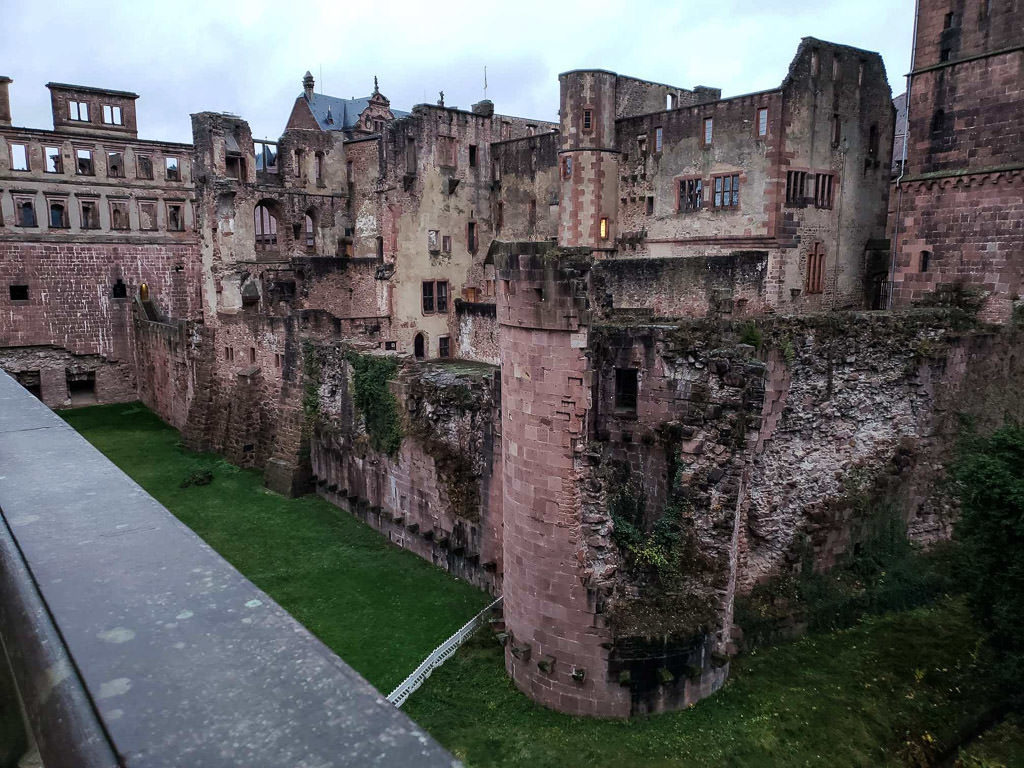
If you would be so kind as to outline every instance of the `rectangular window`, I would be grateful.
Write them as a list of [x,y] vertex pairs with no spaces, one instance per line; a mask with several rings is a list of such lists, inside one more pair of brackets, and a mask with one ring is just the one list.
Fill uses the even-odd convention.
[[438,163],[442,166],[455,167],[457,158],[457,146],[455,137],[440,136],[438,139]]
[[69,119],[73,121],[78,121],[89,122],[89,111],[87,102],[75,101],[69,101]]
[[653,215],[654,211],[654,196],[647,196],[646,201],[646,215]]
[[166,225],[168,231],[184,231],[184,208],[182,204],[178,203],[166,203]]
[[346,180],[348,184],[354,183],[354,166],[353,161],[348,161],[346,164]]
[[637,144],[638,154],[642,156],[646,155],[647,149],[647,138],[646,134],[641,134],[637,136]]
[[428,248],[428,252],[437,254],[439,251],[439,230],[428,230],[428,238],[427,242]]
[[760,138],[766,136],[768,131],[768,108],[759,108],[757,111],[757,134]]
[[820,242],[815,242],[807,258],[806,291],[807,294],[821,294],[823,291],[825,268],[825,257],[824,250]]
[[839,114],[835,113],[832,118],[832,145],[834,148],[839,146],[841,141],[841,123]]
[[422,284],[422,310],[423,314],[433,314],[435,311],[435,306],[434,281],[424,281]]
[[450,358],[450,338],[447,336],[439,337],[439,357],[444,358]]
[[254,154],[257,172],[277,173],[277,161],[278,145],[273,142],[266,142],[260,141],[254,143]]
[[113,178],[124,178],[124,165],[122,152],[116,151],[111,151],[107,153],[107,176]]
[[713,138],[713,118],[707,116],[703,121],[703,142],[705,146],[710,146]]
[[467,226],[467,250],[471,253],[476,253],[477,249],[477,228],[476,223],[471,221]]
[[17,226],[24,227],[38,227],[33,198],[17,197],[14,199],[15,207],[15,222]]
[[225,170],[226,168],[226,177],[234,179],[243,179],[245,175],[244,172],[244,159],[239,155],[234,155],[230,154],[226,156]]
[[76,175],[94,175],[93,152],[87,149],[76,149]]
[[447,254],[451,254],[452,239],[450,235],[443,235],[442,238],[442,252]]
[[660,127],[656,127],[654,133],[654,151],[659,154],[663,148],[663,129]]
[[52,229],[59,229],[68,228],[69,224],[67,209],[67,202],[64,198],[59,200],[48,200],[49,227]]
[[568,179],[572,177],[573,169],[573,159],[571,155],[563,155],[561,164],[562,170],[562,179]]
[[137,178],[144,179],[153,179],[153,166],[152,157],[147,155],[136,155]]
[[81,226],[82,230],[92,230],[99,229],[100,226],[98,206],[96,200],[82,200],[80,204]]
[[583,112],[583,130],[589,132],[592,128],[592,110],[586,108]]
[[280,369],[283,367],[283,362],[284,358],[283,354],[275,353],[275,368]]
[[637,408],[638,394],[638,370],[630,368],[617,368],[615,383],[615,408],[635,412]]
[[315,155],[316,171],[316,182],[318,186],[324,186],[325,182],[325,174],[324,163],[325,159],[323,153],[318,153]]
[[11,167],[11,171],[29,171],[29,160],[28,145],[21,143],[10,143]]
[[448,281],[437,281],[436,286],[436,305],[438,313],[446,313],[448,309]]
[[448,281],[424,281],[422,284],[422,310],[424,314],[443,313],[447,313],[448,309]]
[[679,211],[693,211],[700,210],[703,206],[703,188],[701,179],[682,179],[679,183]]
[[171,181],[180,181],[181,179],[179,159],[176,157],[165,157],[165,166],[166,180]]
[[140,230],[152,231],[157,229],[157,206],[156,202],[150,201],[139,201]]
[[62,173],[62,156],[60,147],[44,147],[45,167],[45,172],[57,174]]
[[599,224],[599,235],[601,240],[607,240],[609,237],[609,221],[607,217],[601,217]]
[[130,230],[130,225],[128,203],[125,201],[110,201],[110,215],[111,229],[116,230]]
[[250,347],[249,352],[249,360],[250,364],[255,364],[257,357],[256,350],[254,347]]
[[103,119],[103,123],[110,125],[123,125],[122,107],[118,106],[108,105],[102,105]]
[[477,145],[469,145],[469,166],[474,168],[477,167]]
[[815,175],[815,208],[831,209],[833,204],[833,192],[834,174],[827,174],[819,173]]
[[229,362],[233,361],[234,357],[234,351],[232,347],[226,346],[224,350],[225,360]]
[[9,285],[9,295],[11,301],[29,301],[29,285]]
[[808,173],[804,171],[787,171],[786,199],[787,205],[805,205],[806,187]]
[[731,175],[719,176],[713,177],[714,193],[714,208],[733,208],[738,206],[739,192],[739,174],[732,174]]

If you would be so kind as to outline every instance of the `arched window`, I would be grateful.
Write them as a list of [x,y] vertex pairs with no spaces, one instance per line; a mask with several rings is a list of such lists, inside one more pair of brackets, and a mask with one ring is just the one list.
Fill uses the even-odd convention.
[[422,333],[417,333],[414,339],[414,354],[417,359],[422,359],[425,355],[425,340]]
[[277,232],[277,220],[266,204],[260,203],[255,207],[254,216],[255,246],[256,250],[269,250],[276,249],[278,243]]
[[307,213],[304,218],[305,236],[305,243],[306,249],[312,251],[315,247],[315,239],[313,218]]

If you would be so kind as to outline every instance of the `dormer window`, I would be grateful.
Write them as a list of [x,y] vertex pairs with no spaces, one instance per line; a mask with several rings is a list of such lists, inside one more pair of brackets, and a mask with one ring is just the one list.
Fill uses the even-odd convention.
[[123,117],[121,106],[106,105],[102,105],[103,121],[104,124],[121,126],[123,123]]
[[87,102],[77,101],[68,101],[69,113],[69,120],[87,122],[89,121],[89,111]]

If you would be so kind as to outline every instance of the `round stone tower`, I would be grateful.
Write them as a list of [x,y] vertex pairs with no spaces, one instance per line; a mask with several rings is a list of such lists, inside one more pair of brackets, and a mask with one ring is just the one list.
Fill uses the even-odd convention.
[[560,101],[561,147],[559,152],[561,187],[559,215],[559,245],[571,247],[585,247],[596,250],[613,250],[615,241],[619,166],[618,153],[615,147],[615,111],[616,73],[600,70],[578,70],[560,74]]
[[506,668],[518,687],[539,703],[566,713],[621,718],[630,715],[630,691],[611,678],[609,659],[612,638],[598,607],[602,597],[588,576],[587,543],[583,522],[589,468],[586,452],[591,395],[591,375],[586,351],[588,322],[584,286],[591,259],[583,252],[571,252],[539,243],[509,243],[495,257],[500,286],[497,300],[502,380],[504,614],[509,636],[506,646]]

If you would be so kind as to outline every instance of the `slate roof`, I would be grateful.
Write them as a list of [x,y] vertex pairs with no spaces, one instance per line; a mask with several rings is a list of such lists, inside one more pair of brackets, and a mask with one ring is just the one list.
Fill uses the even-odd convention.
[[[309,103],[313,115],[322,130],[350,130],[355,127],[359,116],[370,104],[370,96],[350,99],[337,98],[314,92],[313,98]],[[408,116],[408,112],[392,109],[392,113],[397,118]],[[328,111],[333,121],[328,122]]]

